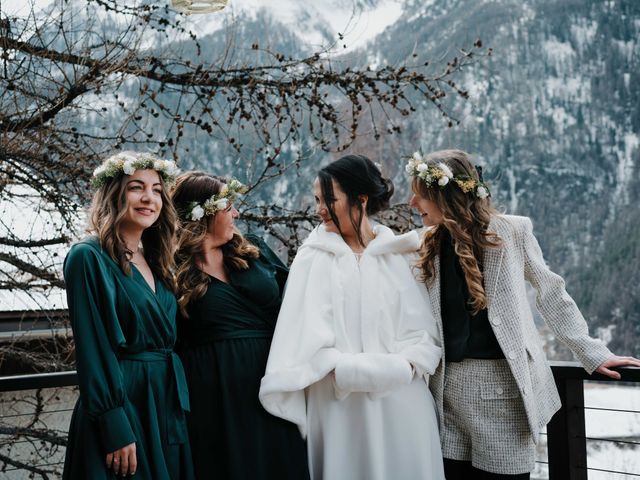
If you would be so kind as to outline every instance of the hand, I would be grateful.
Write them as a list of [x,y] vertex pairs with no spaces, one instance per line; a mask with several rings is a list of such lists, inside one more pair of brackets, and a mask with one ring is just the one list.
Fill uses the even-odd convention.
[[609,369],[612,367],[625,366],[629,366],[640,367],[640,360],[633,357],[622,357],[614,355],[602,363],[595,371],[599,373],[617,380],[619,380],[621,377],[620,373]]
[[130,444],[106,455],[106,462],[107,468],[113,469],[114,473],[121,476],[132,475],[136,473],[137,466],[136,447],[135,443]]

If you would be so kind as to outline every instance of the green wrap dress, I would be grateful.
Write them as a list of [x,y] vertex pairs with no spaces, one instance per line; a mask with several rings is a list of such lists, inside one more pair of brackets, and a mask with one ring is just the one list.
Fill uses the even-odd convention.
[[212,277],[205,295],[188,306],[189,319],[179,320],[179,352],[184,364],[190,393],[191,411],[189,415],[189,431],[196,475],[198,479],[242,480],[302,480],[309,479],[305,444],[298,429],[294,424],[271,415],[265,411],[259,401],[258,395],[281,302],[281,295],[288,271],[275,254],[257,237],[247,236],[248,240],[260,248],[260,258],[249,260],[250,266],[248,270],[229,272],[229,284]]
[[185,416],[190,404],[181,361],[173,351],[176,335],[176,300],[171,291],[156,278],[154,292],[133,264],[131,275],[126,275],[107,253],[102,250],[96,238],[91,237],[73,245],[65,260],[64,270],[69,310],[75,343],[80,395],[71,420],[63,479],[101,480],[118,478],[106,465],[106,455],[131,443],[136,442],[137,472],[132,478],[144,480],[194,480]]

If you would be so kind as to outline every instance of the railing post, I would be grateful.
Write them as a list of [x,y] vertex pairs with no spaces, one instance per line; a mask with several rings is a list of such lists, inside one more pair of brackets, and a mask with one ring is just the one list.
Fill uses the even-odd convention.
[[585,433],[584,396],[583,379],[573,379],[556,376],[556,383],[562,403],[561,409],[556,413],[547,427],[548,437],[549,480],[587,480],[588,476],[587,468],[587,458]]

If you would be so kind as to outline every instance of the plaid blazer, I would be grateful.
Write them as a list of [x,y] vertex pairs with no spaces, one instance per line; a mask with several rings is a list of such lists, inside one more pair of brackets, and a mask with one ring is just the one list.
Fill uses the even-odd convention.
[[[489,248],[484,251],[484,278],[487,297],[489,321],[515,379],[525,406],[528,422],[535,442],[540,431],[560,407],[560,401],[551,370],[546,359],[526,294],[526,281],[530,282],[537,292],[536,303],[538,310],[555,335],[572,350],[587,372],[591,373],[612,354],[602,342],[589,336],[586,322],[575,303],[565,290],[565,281],[546,266],[538,243],[532,232],[532,224],[529,218],[509,215],[495,215],[491,222],[490,231],[495,233],[503,240],[500,248]],[[429,295],[438,326],[443,348],[443,360],[430,381],[440,419],[443,419],[443,395],[446,354],[444,347],[441,312],[440,271],[439,256],[435,260],[435,278],[428,288]]]

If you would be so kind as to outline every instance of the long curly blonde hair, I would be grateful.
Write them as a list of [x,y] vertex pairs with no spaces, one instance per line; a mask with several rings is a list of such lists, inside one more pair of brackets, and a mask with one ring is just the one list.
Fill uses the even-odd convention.
[[[89,213],[87,232],[96,235],[101,246],[118,265],[126,275],[131,275],[131,268],[130,261],[132,253],[127,247],[120,233],[120,226],[125,218],[127,208],[126,191],[128,175],[120,175],[109,179],[97,189],[93,197]],[[151,270],[171,291],[175,292],[175,286],[173,274],[174,264],[174,251],[177,216],[161,174],[159,176],[162,187],[161,192],[162,206],[159,217],[152,226],[144,230],[141,240],[143,248],[143,254]],[[136,155],[135,151],[129,154]]]
[[[187,307],[189,303],[202,297],[206,292],[211,278],[198,267],[198,262],[202,257],[202,246],[207,234],[208,228],[215,216],[205,216],[199,220],[191,220],[190,213],[194,202],[201,205],[213,195],[219,193],[223,185],[227,183],[226,179],[199,171],[193,171],[182,174],[178,177],[171,196],[177,210],[179,222],[177,250],[175,254],[177,293],[179,307],[184,318],[188,318]],[[227,270],[236,271],[249,269],[248,259],[259,257],[259,249],[244,238],[239,231],[235,230],[232,239],[222,247],[224,265]]]
[[[449,232],[453,241],[454,249],[463,270],[470,296],[469,303],[474,314],[487,307],[487,302],[482,272],[483,250],[487,248],[497,248],[503,243],[496,234],[489,231],[489,226],[492,216],[498,213],[491,203],[490,197],[481,200],[472,193],[465,193],[456,185],[452,183],[443,188],[436,185],[429,187],[418,177],[412,179],[412,190],[417,196],[433,201],[442,212],[443,222],[426,232],[422,242],[418,264],[421,271],[421,279],[427,283],[433,282],[435,276],[434,265],[435,258],[440,252],[440,246],[445,229]],[[426,155],[426,162],[430,165],[445,164],[456,175],[465,175],[479,181],[479,175],[469,155],[462,150],[442,150]]]

